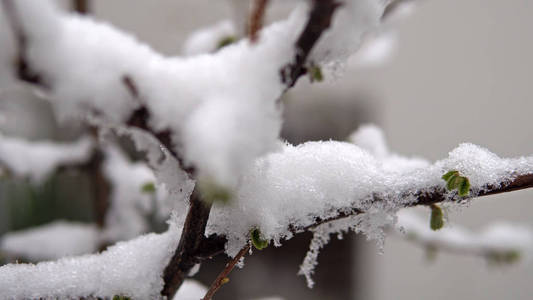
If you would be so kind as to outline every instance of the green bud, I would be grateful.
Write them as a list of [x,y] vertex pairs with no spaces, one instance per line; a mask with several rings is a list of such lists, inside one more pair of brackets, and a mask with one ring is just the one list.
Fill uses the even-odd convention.
[[310,81],[313,82],[321,82],[325,79],[324,78],[321,68],[319,66],[312,64],[309,66],[308,71],[310,77]]
[[227,46],[236,42],[237,40],[238,39],[234,36],[227,36],[223,38],[218,42],[217,47],[216,49],[219,50]]
[[141,192],[151,194],[156,192],[156,188],[154,183],[152,182],[145,182],[141,187]]
[[451,170],[453,171],[450,171],[443,175],[442,178],[443,180],[448,181],[452,178],[451,177],[455,176],[459,176],[459,172],[455,170]]
[[231,200],[232,196],[232,192],[228,189],[216,183],[209,179],[205,179],[203,180],[199,180],[198,184],[200,192],[204,200],[213,203],[211,202],[219,201],[223,203],[227,203]]
[[468,178],[464,176],[461,176],[459,172],[455,170],[453,170],[448,172],[442,176],[442,179],[446,181],[446,188],[450,191],[452,191],[456,189],[458,190],[458,195],[462,197],[468,196],[469,195],[470,187],[470,183]]
[[255,228],[250,232],[252,243],[256,249],[261,250],[265,248],[269,245],[269,241],[262,238],[261,239],[261,234],[259,230],[260,229]]
[[444,217],[442,209],[437,205],[434,204],[430,206],[431,210],[430,224],[430,228],[435,231],[439,230],[440,229],[444,226]]
[[463,196],[468,196],[470,188],[470,184],[469,179],[465,177],[461,177],[461,183],[459,184],[458,191],[459,196],[465,197]]
[[519,261],[521,257],[521,253],[519,251],[515,250],[508,250],[510,251],[498,252],[491,252],[486,255],[488,262],[494,264],[511,264],[515,263]]

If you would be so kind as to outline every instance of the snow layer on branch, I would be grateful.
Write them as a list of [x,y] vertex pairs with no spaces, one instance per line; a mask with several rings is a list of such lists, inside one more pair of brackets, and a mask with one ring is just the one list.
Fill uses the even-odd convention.
[[99,237],[99,233],[95,225],[89,224],[84,224],[75,222],[61,221],[55,221],[55,222],[37,227],[5,234],[0,241],[0,249],[10,257],[27,259],[33,261],[52,260],[67,256],[81,255],[96,251],[98,247]]
[[[64,14],[58,11],[47,1],[39,1],[38,6],[32,1],[15,1],[29,39],[29,62],[31,67],[44,77],[46,83],[52,87],[48,92],[59,115],[69,117],[96,112],[111,121],[124,121],[140,101],[147,106],[152,115],[151,124],[158,130],[172,129],[176,146],[182,151],[187,162],[195,165],[201,177],[207,177],[219,184],[234,188],[241,173],[251,165],[256,158],[275,149],[281,125],[281,113],[276,101],[285,89],[280,77],[280,70],[294,59],[295,54],[294,43],[306,22],[309,2],[300,3],[288,19],[269,26],[261,32],[260,42],[253,45],[245,40],[227,47],[216,53],[185,58],[164,58],[130,36],[104,23],[99,23],[85,17]],[[337,61],[356,50],[363,35],[378,25],[384,7],[383,0],[349,0],[341,7],[332,27],[319,42],[312,56],[313,62],[320,64]],[[127,75],[134,82],[138,92],[138,99],[133,99],[122,79]]]
[[52,299],[68,299],[92,296],[106,298],[110,298],[116,295],[123,295],[138,299],[161,299],[160,292],[163,287],[162,273],[178,243],[181,227],[172,222],[169,230],[162,234],[148,234],[127,242],[121,242],[109,248],[100,254],[88,255],[78,257],[64,258],[54,262],[45,262],[34,265],[22,264],[11,264],[0,267],[0,299],[35,299],[39,298]]
[[[152,154],[147,154],[149,162],[153,160],[157,167],[161,167],[154,171],[143,162],[131,162],[120,149],[113,145],[108,145],[105,149],[106,157],[104,168],[105,175],[112,184],[111,205],[106,220],[105,238],[109,241],[117,241],[130,239],[149,230],[148,221],[160,221],[168,219],[172,211],[177,211],[177,222],[182,222],[188,207],[188,197],[195,185],[179,167],[179,165],[173,163],[174,159],[170,155],[166,155],[158,148],[159,158],[153,157]],[[141,141],[137,138],[138,149],[148,149]],[[156,190],[145,189],[145,185],[152,185]],[[172,181],[168,186],[165,181]],[[162,154],[166,159],[160,160]],[[157,181],[158,175],[163,178]],[[140,134],[141,130],[134,133]],[[154,142],[149,145],[156,145]]]
[[341,1],[342,5],[335,13],[331,27],[321,39],[320,43],[313,50],[311,56],[311,61],[322,62],[337,62],[345,60],[351,55],[358,50],[362,42],[364,36],[368,33],[377,29],[380,23],[384,10],[387,1],[379,0],[347,0]]
[[0,134],[0,164],[8,168],[8,170],[16,176],[27,177],[36,182],[40,182],[47,176],[57,168],[61,166],[84,163],[89,159],[92,153],[93,145],[93,140],[89,137],[83,137],[74,142],[69,143],[65,143],[45,141],[29,141],[15,137],[11,137]]
[[[417,191],[431,191],[436,188],[444,189],[445,183],[441,176],[451,170],[456,170],[470,179],[473,194],[491,185],[507,181],[518,175],[533,173],[533,157],[513,159],[502,159],[485,149],[471,144],[462,144],[451,152],[447,158],[432,164],[417,158],[408,158],[382,151],[387,148],[378,129],[366,126],[353,137],[357,141],[365,141],[364,148],[350,143],[332,141],[322,142],[310,142],[297,146],[285,145],[281,151],[267,155],[257,160],[254,167],[241,177],[241,184],[234,199],[227,205],[215,204],[208,225],[208,233],[224,234],[228,237],[227,254],[234,255],[244,245],[252,228],[258,228],[265,239],[273,239],[277,245],[282,238],[290,238],[293,233],[290,228],[297,230],[314,224],[317,219],[326,219],[357,209],[368,212],[364,220],[358,220],[358,228],[369,237],[382,239],[381,228],[394,221],[394,215],[397,210],[416,200]],[[380,157],[365,149],[381,149]],[[455,192],[448,192],[447,197],[455,196]]]
[[155,177],[152,170],[143,163],[136,163],[130,162],[118,148],[112,147],[106,147],[106,157],[104,168],[105,175],[111,184],[111,204],[108,212],[106,216],[106,226],[105,235],[107,240],[112,241],[117,241],[130,239],[148,231],[147,217],[155,207],[155,201],[157,201],[155,193],[147,193],[142,190],[144,184],[151,184],[155,185]]
[[407,238],[427,247],[433,247],[437,250],[447,251],[461,253],[467,253],[484,256],[488,258],[492,255],[502,254],[514,252],[523,257],[531,254],[533,243],[533,234],[530,229],[520,226],[501,222],[491,224],[483,231],[476,234],[457,226],[450,227],[446,227],[438,231],[431,230],[429,226],[429,222],[423,220],[412,212],[408,210],[401,210],[398,214],[397,228],[403,233],[405,233]]

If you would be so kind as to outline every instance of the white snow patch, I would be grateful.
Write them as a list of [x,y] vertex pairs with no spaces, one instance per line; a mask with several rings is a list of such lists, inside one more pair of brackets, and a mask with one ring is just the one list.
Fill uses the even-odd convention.
[[0,250],[5,253],[10,257],[28,259],[32,261],[52,260],[68,256],[72,256],[92,253],[98,249],[99,239],[99,232],[95,225],[75,222],[63,221],[56,221],[54,222],[37,227],[5,234],[0,240]]
[[40,182],[60,166],[82,163],[87,161],[91,156],[93,148],[93,140],[87,136],[70,143],[65,143],[46,141],[30,141],[14,137],[11,137],[0,134],[0,164],[5,166],[16,176],[23,177],[27,177],[36,182]]
[[10,264],[0,267],[0,299],[15,299],[56,298],[67,299],[91,296],[96,297],[111,298],[115,295],[123,295],[138,299],[161,299],[160,292],[163,287],[162,273],[177,245],[181,231],[181,226],[171,223],[169,230],[162,234],[148,234],[127,242],[118,243],[102,253],[77,257],[65,258],[52,262],[43,262],[35,265],[27,264]]

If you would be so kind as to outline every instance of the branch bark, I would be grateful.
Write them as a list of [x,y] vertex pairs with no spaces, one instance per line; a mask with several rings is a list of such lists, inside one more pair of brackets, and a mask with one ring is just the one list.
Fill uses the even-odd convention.
[[258,34],[262,27],[264,21],[264,17],[269,0],[255,0],[254,7],[251,15],[249,24],[250,24],[249,30],[248,34],[251,42],[254,43],[258,40]]
[[309,18],[303,31],[300,35],[295,45],[296,54],[293,62],[282,68],[280,72],[282,82],[287,85],[288,88],[293,87],[299,78],[307,73],[307,69],[305,65],[312,50],[322,35],[330,26],[335,11],[341,4],[334,0],[313,0],[313,6],[310,13]]
[[227,263],[223,271],[219,274],[215,280],[211,285],[208,291],[202,300],[211,300],[214,295],[224,284],[228,282],[229,279],[227,277],[234,268],[235,266],[240,260],[250,249],[250,244],[248,244],[242,248],[236,256]]

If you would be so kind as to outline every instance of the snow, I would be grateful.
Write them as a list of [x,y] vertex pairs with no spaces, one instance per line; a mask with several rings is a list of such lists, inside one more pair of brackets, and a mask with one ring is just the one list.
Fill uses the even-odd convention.
[[147,167],[144,163],[135,163],[128,161],[128,158],[115,147],[107,147],[105,153],[104,174],[111,184],[111,203],[106,218],[105,239],[111,241],[128,240],[148,231],[149,229],[147,217],[155,207],[156,195],[152,193],[147,193],[142,191],[142,185],[149,183],[155,183],[155,177],[151,169]]
[[195,55],[215,52],[223,39],[231,37],[237,39],[237,32],[233,24],[230,20],[224,20],[206,28],[200,29],[192,33],[190,37],[186,40],[182,51],[185,56],[190,56]]
[[176,294],[173,299],[176,300],[198,300],[204,297],[208,290],[205,286],[198,282],[194,280],[185,280]]
[[[251,228],[258,228],[263,236],[278,245],[284,239],[292,237],[294,230],[300,230],[315,223],[317,218],[326,219],[357,209],[368,212],[363,220],[357,219],[358,228],[369,237],[377,238],[379,244],[383,242],[382,232],[383,226],[393,223],[396,211],[416,200],[416,192],[436,188],[445,189],[445,181],[440,177],[450,170],[456,170],[470,179],[471,189],[475,193],[499,182],[506,182],[518,175],[531,173],[533,169],[533,156],[514,159],[503,159],[483,148],[470,144],[462,144],[449,153],[449,157],[431,164],[419,158],[410,158],[381,151],[381,158],[354,144],[334,141],[307,142],[297,146],[286,144],[281,151],[264,156],[256,161],[254,167],[244,174],[234,199],[228,204],[215,203],[208,223],[207,234],[216,233],[228,237],[226,252],[232,257],[245,245]],[[367,149],[387,149],[377,128],[363,127],[361,132],[355,133],[356,141],[364,141]],[[456,192],[448,192],[445,197],[452,199]]]
[[[275,23],[262,30],[260,43],[252,45],[245,39],[215,53],[188,57],[165,58],[131,36],[116,29],[110,25],[77,15],[68,15],[59,11],[48,1],[35,2],[23,0],[15,3],[30,41],[29,58],[30,65],[43,76],[52,89],[45,91],[60,118],[72,118],[94,113],[113,122],[123,123],[138,105],[145,104],[152,115],[150,122],[156,131],[172,129],[176,150],[182,152],[186,161],[197,168],[200,175],[232,190],[237,186],[239,175],[251,166],[256,158],[275,150],[281,125],[281,108],[276,102],[285,90],[279,74],[280,69],[291,61],[295,55],[294,43],[307,19],[308,2],[301,2],[287,20]],[[376,28],[385,5],[379,0],[349,0],[339,9],[333,25],[320,41],[312,55],[312,60],[317,64],[337,63],[356,51],[364,34]],[[126,74],[134,82],[139,92],[139,97],[133,98],[122,81]],[[227,25],[221,25],[205,34],[212,35],[229,32]]]
[[136,299],[161,299],[160,292],[163,286],[162,273],[177,245],[182,227],[172,222],[168,231],[162,234],[148,234],[127,242],[122,242],[110,247],[102,253],[62,259],[52,262],[43,262],[35,265],[27,264],[10,264],[0,267],[0,299],[26,299],[30,298],[65,299],[85,297],[89,296],[106,298],[110,298],[117,294],[132,297]]
[[6,136],[0,133],[0,164],[6,167],[14,175],[20,177],[27,177],[36,182],[40,182],[59,167],[67,165],[81,164],[89,160],[93,149],[93,140],[89,137],[83,137],[73,142],[67,143],[44,141],[29,141],[14,137]]
[[37,227],[5,234],[0,240],[0,250],[5,253],[10,257],[27,259],[31,261],[53,260],[68,256],[72,256],[92,253],[98,249],[99,239],[99,232],[95,225],[75,222],[63,221],[56,221],[51,223]]

